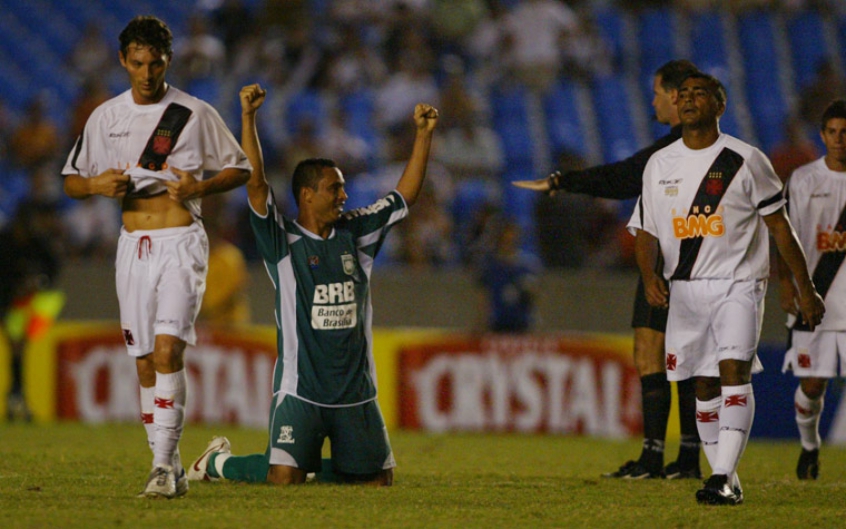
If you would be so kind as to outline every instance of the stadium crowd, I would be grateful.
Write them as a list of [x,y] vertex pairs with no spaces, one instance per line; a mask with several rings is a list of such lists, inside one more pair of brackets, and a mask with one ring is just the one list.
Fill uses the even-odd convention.
[[[508,191],[501,133],[492,125],[491,90],[517,85],[543,95],[561,77],[583,82],[623,67],[616,63],[592,16],[598,3],[628,10],[670,5],[687,11],[727,5],[711,0],[566,1],[554,0],[198,0],[185,21],[170,21],[176,33],[171,81],[176,86],[212,103],[237,134],[237,91],[244,82],[261,82],[270,92],[264,136],[269,179],[287,208],[291,208],[288,179],[298,160],[330,151],[347,172],[353,208],[390,189],[410,139],[401,126],[413,101],[430,101],[441,109],[442,129],[434,147],[427,185],[413,220],[403,224],[389,241],[382,262],[437,267],[472,264],[503,224],[489,219],[512,217],[510,202],[503,198]],[[113,60],[117,47],[95,23],[90,23],[65,58],[66,68],[79,87],[65,124],[46,111],[47,97],[36,90],[26,108],[16,109],[0,101],[0,228],[8,225],[22,204],[33,203],[56,210],[64,221],[55,224],[64,258],[112,259],[120,223],[117,203],[106,198],[74,202],[62,195],[59,169],[91,110],[121,89],[124,74]],[[631,242],[622,230],[628,213],[601,199],[563,195],[538,198],[524,232],[525,246],[551,267],[633,267]],[[250,261],[257,258],[247,222],[246,196],[235,192],[222,207],[221,236],[238,246]],[[729,9],[843,9],[840,2],[817,0],[733,0]],[[789,166],[816,154],[801,127],[777,153]],[[546,166],[534,165],[538,177],[551,168],[585,166],[582,153],[550,151]],[[835,93],[844,86],[834,69],[821,84]],[[561,245],[562,236],[573,244]]]

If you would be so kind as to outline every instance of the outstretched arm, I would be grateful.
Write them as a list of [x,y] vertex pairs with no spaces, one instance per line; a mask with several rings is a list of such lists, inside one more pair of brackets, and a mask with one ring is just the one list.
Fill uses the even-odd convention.
[[416,127],[416,135],[411,155],[404,171],[396,187],[397,192],[401,194],[408,206],[414,205],[421,190],[425,176],[434,130],[439,117],[438,110],[427,104],[416,104],[414,111],[414,120]]
[[651,145],[620,161],[579,170],[561,172],[557,171],[542,179],[517,181],[513,182],[515,186],[552,195],[559,190],[601,198],[616,199],[625,199],[636,198],[642,192],[642,174],[651,155],[681,138],[681,128],[677,127]]
[[[806,256],[786,215],[784,207],[763,218],[775,242],[781,257],[795,280],[799,295],[798,311],[801,315],[802,322],[808,324],[811,330],[820,323],[825,312],[824,302],[816,290],[807,267]],[[786,274],[783,270],[779,274]]]
[[263,216],[267,214],[267,199],[269,188],[265,175],[262,151],[256,125],[256,115],[258,108],[262,106],[266,96],[266,91],[257,84],[242,87],[239,95],[242,109],[242,147],[252,166],[253,170],[247,183],[248,199],[254,211]]

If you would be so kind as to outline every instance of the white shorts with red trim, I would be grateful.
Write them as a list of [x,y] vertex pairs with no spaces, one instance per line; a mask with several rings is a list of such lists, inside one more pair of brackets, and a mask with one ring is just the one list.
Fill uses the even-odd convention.
[[786,354],[782,370],[784,373],[791,369],[796,377],[805,378],[834,378],[840,376],[846,376],[846,331],[814,331],[814,332],[794,330],[791,333],[791,345]]
[[156,335],[164,334],[177,337],[191,345],[195,345],[196,337],[194,325],[205,292],[208,256],[208,240],[203,226],[197,222],[189,226],[152,230],[139,230],[129,232],[122,228],[116,256],[116,287],[120,309],[121,326],[128,353],[132,356],[139,357],[153,352]]
[[666,338],[666,355],[667,379],[673,381],[685,380],[692,377],[719,377],[719,361],[730,359],[753,362],[753,373],[764,370],[756,355],[763,319],[764,301],[767,288],[767,280],[740,281],[717,279],[702,279],[687,281],[673,281],[670,286],[671,290]]

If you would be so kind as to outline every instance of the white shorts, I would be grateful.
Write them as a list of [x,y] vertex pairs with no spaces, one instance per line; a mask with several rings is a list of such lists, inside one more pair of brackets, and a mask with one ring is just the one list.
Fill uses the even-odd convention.
[[120,309],[121,325],[128,352],[131,356],[139,357],[153,352],[156,335],[163,334],[172,335],[192,345],[196,342],[194,323],[200,308],[205,288],[208,258],[208,240],[202,224],[195,223],[190,226],[155,230],[138,230],[131,232],[121,229],[116,258],[116,287]]
[[767,287],[767,280],[742,281],[715,279],[672,281],[666,337],[666,360],[668,380],[675,381],[685,380],[692,377],[719,377],[719,361],[730,359],[753,362],[753,374],[762,371],[763,367],[756,354],[763,318],[764,303]]
[[840,376],[846,376],[846,331],[817,331],[813,332],[793,330],[791,334],[791,346],[786,353],[782,371],[792,370],[796,377],[805,378],[809,377],[818,378],[834,378]]

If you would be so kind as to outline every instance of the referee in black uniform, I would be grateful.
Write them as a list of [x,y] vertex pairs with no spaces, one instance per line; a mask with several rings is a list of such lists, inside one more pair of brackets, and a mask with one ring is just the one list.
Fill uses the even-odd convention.
[[[628,461],[617,470],[602,475],[609,478],[641,479],[666,477],[670,479],[688,478],[701,479],[699,459],[700,441],[695,419],[695,394],[692,379],[677,383],[681,437],[680,451],[677,460],[664,468],[664,445],[671,403],[671,387],[666,378],[664,343],[668,309],[650,307],[645,298],[642,280],[638,280],[632,323],[634,330],[634,362],[640,378],[642,400],[644,435],[642,451],[639,459]],[[637,197],[641,194],[643,170],[652,154],[681,138],[681,127],[676,104],[677,88],[690,72],[698,69],[688,60],[674,60],[663,65],[655,72],[652,103],[657,121],[672,126],[670,132],[648,147],[621,161],[577,171],[555,172],[544,179],[512,182],[518,187],[552,194],[559,190],[610,199],[628,199]]]

